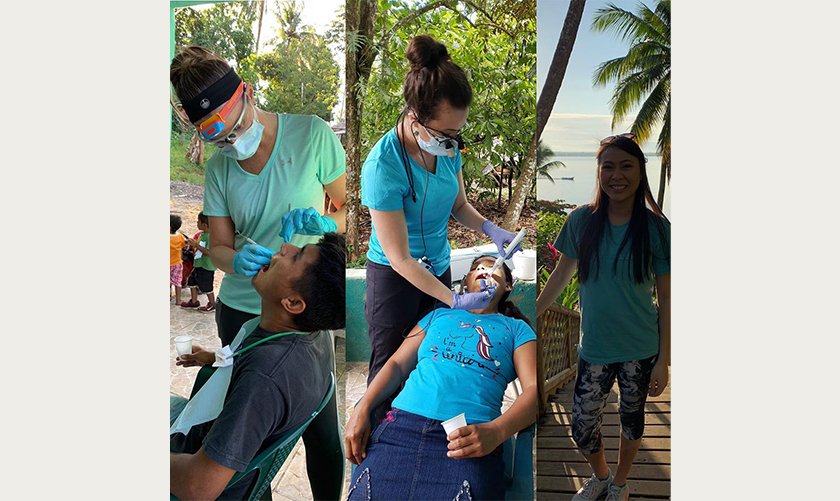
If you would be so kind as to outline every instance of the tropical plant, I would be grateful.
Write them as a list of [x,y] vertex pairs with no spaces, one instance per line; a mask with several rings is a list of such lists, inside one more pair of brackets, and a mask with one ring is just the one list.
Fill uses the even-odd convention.
[[601,63],[594,72],[593,80],[595,87],[602,87],[612,82],[617,83],[609,105],[613,115],[612,128],[623,121],[626,116],[641,103],[630,132],[634,134],[640,144],[650,137],[657,126],[662,125],[657,141],[657,150],[661,155],[660,181],[657,202],[661,206],[664,200],[665,184],[670,178],[670,75],[670,0],[658,0],[654,10],[639,2],[635,14],[610,3],[606,7],[597,10],[590,29],[597,32],[614,32],[622,41],[629,42],[630,47],[626,55]]
[[303,4],[298,4],[297,0],[287,0],[281,1],[277,0],[275,4],[276,9],[274,13],[279,26],[278,36],[269,41],[269,43],[282,43],[287,44],[292,40],[299,40],[305,36],[310,36],[314,34],[312,27],[302,23],[302,18]]
[[[567,218],[565,211],[566,206],[553,205],[548,211],[540,209],[537,224],[537,236],[536,241],[537,249],[539,289],[542,290],[555,267],[559,255],[558,251],[554,248],[553,243],[563,226]],[[579,297],[579,282],[577,277],[576,271],[570,282],[554,302],[572,310],[577,306]],[[545,202],[540,202],[541,207]]]
[[537,157],[537,165],[536,172],[538,178],[542,178],[554,183],[554,179],[551,175],[549,171],[558,167],[565,167],[564,163],[558,160],[551,160],[555,155],[552,149],[541,141],[538,142]]

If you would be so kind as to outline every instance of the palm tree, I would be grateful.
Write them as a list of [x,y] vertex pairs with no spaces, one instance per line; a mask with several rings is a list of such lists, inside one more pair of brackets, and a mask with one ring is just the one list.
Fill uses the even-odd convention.
[[292,39],[299,39],[305,35],[313,35],[311,26],[302,24],[302,15],[303,5],[299,5],[296,0],[286,0],[282,2],[278,0],[276,3],[276,10],[275,15],[280,26],[278,36],[271,40],[273,42],[277,40],[285,40],[287,46]]
[[655,127],[661,123],[662,127],[657,142],[657,150],[661,154],[662,162],[657,202],[662,206],[666,181],[670,179],[670,15],[670,0],[658,0],[654,10],[639,2],[635,14],[610,3],[606,7],[597,10],[590,29],[597,32],[615,32],[622,40],[631,43],[627,55],[601,63],[594,73],[593,82],[596,87],[602,87],[614,81],[616,85],[610,104],[613,117],[612,128],[622,121],[632,109],[641,104],[631,129],[640,144],[650,137]]
[[554,178],[550,175],[549,171],[556,167],[565,167],[565,164],[557,160],[551,160],[555,155],[551,148],[544,144],[541,139],[538,144],[537,155],[537,163],[536,172],[538,178],[542,178],[554,183]]

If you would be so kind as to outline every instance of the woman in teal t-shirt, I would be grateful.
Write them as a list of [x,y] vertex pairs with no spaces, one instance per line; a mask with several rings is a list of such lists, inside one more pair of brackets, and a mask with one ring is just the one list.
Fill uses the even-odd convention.
[[[218,296],[216,319],[223,347],[231,342],[244,322],[260,314],[260,299],[250,281],[284,242],[299,246],[317,242],[323,232],[345,232],[345,153],[330,126],[316,116],[269,113],[257,108],[252,85],[242,80],[224,59],[200,47],[180,48],[171,63],[170,80],[180,102],[179,114],[192,124],[202,140],[218,147],[219,151],[207,161],[203,213],[209,217],[211,259],[214,265],[225,272]],[[324,190],[339,211],[323,215]]]
[[[422,318],[376,377],[356,406],[346,428],[345,451],[347,458],[357,466],[348,495],[348,500],[437,499],[504,499],[504,464],[500,445],[513,434],[535,422],[537,411],[536,336],[522,313],[507,299],[512,289],[512,274],[506,265],[489,275],[495,260],[493,256],[482,256],[473,261],[470,271],[462,282],[469,292],[481,291],[481,280],[491,280],[499,285],[490,304],[484,309],[459,310],[439,308]],[[370,413],[390,396],[405,380],[405,386],[400,392],[386,418],[371,432]],[[501,410],[505,389],[517,377],[523,390],[504,415]],[[441,423],[462,413],[467,424],[447,434]]]
[[[481,291],[461,296],[451,292],[450,255],[447,226],[450,215],[466,227],[487,234],[502,252],[515,235],[499,228],[479,214],[467,200],[461,170],[461,129],[465,126],[472,97],[471,87],[463,70],[451,60],[445,46],[428,35],[412,38],[405,52],[411,68],[405,78],[403,92],[406,105],[394,129],[387,132],[371,150],[362,167],[361,186],[362,204],[370,209],[372,229],[367,257],[365,317],[367,321],[372,350],[369,368],[368,385],[399,346],[412,327],[438,303],[457,309],[486,308],[491,294]],[[389,406],[386,401],[377,413],[381,418]]]
[[[597,154],[599,189],[594,203],[580,207],[569,215],[555,243],[561,254],[559,262],[537,300],[537,315],[541,315],[556,299],[568,283],[576,267],[580,282],[581,338],[572,417],[573,439],[595,472],[575,496],[574,500],[595,500],[606,491],[608,501],[628,500],[627,476],[641,441],[644,428],[644,408],[647,397],[661,394],[668,382],[670,359],[670,224],[652,197],[645,168],[646,160],[632,133],[603,139]],[[616,379],[619,385],[621,434],[619,459],[614,477],[606,462],[600,429],[602,409]],[[652,299],[655,288],[659,308]]]

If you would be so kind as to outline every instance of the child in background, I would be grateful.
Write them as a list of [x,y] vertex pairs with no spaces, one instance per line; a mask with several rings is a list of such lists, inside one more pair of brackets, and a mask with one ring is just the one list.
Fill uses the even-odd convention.
[[175,287],[175,304],[181,303],[182,277],[182,261],[181,250],[189,245],[185,236],[181,235],[178,231],[182,225],[182,221],[180,217],[170,213],[170,285]]
[[[200,211],[198,215],[197,226],[200,231],[189,244],[195,249],[194,267],[188,279],[191,295],[190,301],[182,302],[181,306],[185,308],[197,308],[203,312],[215,312],[215,299],[213,291],[215,268],[211,261],[209,253],[209,218]],[[203,307],[198,300],[198,294],[206,294],[209,302]]]

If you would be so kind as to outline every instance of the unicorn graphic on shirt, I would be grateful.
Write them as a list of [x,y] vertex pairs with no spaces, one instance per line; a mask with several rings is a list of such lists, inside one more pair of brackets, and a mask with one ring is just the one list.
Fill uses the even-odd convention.
[[469,327],[473,327],[473,324],[463,322],[459,320],[459,328],[449,332],[449,336],[454,340],[460,340],[462,349],[467,349],[466,343],[470,339],[474,337],[476,333]]
[[491,356],[489,351],[492,346],[488,336],[480,326],[474,326],[474,329],[478,332],[479,338],[476,350],[479,356],[484,359],[488,361],[495,361]]

